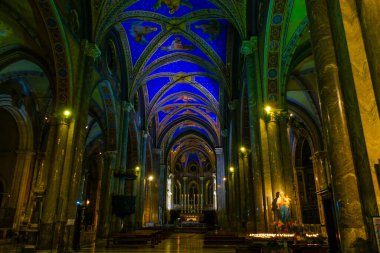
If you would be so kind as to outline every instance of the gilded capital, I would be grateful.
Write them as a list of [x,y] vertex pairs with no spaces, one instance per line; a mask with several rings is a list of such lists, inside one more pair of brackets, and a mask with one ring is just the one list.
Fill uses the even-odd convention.
[[86,43],[85,50],[85,55],[91,57],[95,60],[99,57],[100,57],[101,53],[100,49],[98,47],[95,43]]
[[240,51],[241,54],[245,55],[249,55],[257,51],[257,41],[258,41],[256,36],[253,36],[249,39],[251,40],[246,40],[242,41],[242,45]]

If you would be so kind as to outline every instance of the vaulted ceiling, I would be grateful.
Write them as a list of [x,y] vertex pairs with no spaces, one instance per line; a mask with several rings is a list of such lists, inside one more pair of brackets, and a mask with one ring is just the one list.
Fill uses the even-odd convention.
[[[124,43],[129,75],[128,93],[131,99],[138,92],[143,95],[145,127],[154,131],[154,142],[157,147],[168,147],[173,152],[184,152],[209,155],[212,149],[221,145],[221,139],[220,135],[223,122],[224,103],[229,100],[231,92],[231,68],[233,41],[239,34],[237,20],[231,17],[231,8],[227,8],[219,1],[193,0],[147,0],[145,1],[130,1],[116,18],[119,23],[119,32],[123,34],[126,41]],[[180,148],[186,142],[186,149]]]

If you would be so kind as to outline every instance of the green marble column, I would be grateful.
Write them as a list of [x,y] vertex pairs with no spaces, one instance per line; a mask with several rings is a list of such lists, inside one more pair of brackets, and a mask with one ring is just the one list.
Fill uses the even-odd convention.
[[107,151],[102,154],[103,158],[103,162],[104,166],[102,172],[102,181],[100,211],[99,227],[100,231],[99,233],[101,237],[106,238],[110,231],[111,220],[112,216],[111,212],[112,198],[112,186],[113,174],[115,170],[116,166],[116,161],[117,151]]
[[240,207],[239,188],[239,184],[238,161],[239,163],[238,153],[237,132],[237,110],[239,101],[236,99],[228,102],[228,108],[230,113],[229,140],[229,153],[230,167],[234,167],[234,171],[235,172],[231,173],[232,181],[231,194],[232,206],[235,207],[231,209],[231,221],[235,229],[237,229],[239,225],[240,213],[241,208]]
[[325,216],[324,214],[322,201],[322,197],[321,195],[326,191],[328,191],[328,187],[330,183],[326,173],[327,169],[327,153],[324,151],[316,151],[311,157],[311,159],[313,163],[313,168],[315,179],[315,184],[317,195],[319,215],[320,219],[321,229],[322,235],[325,236],[327,235],[326,226]]
[[264,209],[263,180],[263,174],[261,145],[259,117],[260,113],[260,109],[262,103],[259,97],[260,91],[260,77],[258,63],[257,37],[251,37],[250,40],[243,41],[241,49],[241,53],[245,56],[246,76],[248,99],[249,112],[250,130],[250,140],[252,152],[252,176],[253,180],[250,183],[249,187],[253,187],[253,195],[254,201],[253,203],[252,216],[254,216],[254,224],[253,231],[265,231],[266,216]]
[[[133,109],[133,107],[132,103],[126,101],[122,101],[122,122],[121,124],[122,126],[120,130],[121,134],[121,139],[119,147],[120,152],[121,150],[121,155],[118,157],[120,158],[119,171],[122,175],[127,173],[127,166],[128,160],[127,162],[128,152],[128,134],[130,119],[130,113]],[[126,182],[123,181],[119,182],[119,188],[117,189],[117,193],[119,194],[123,194],[124,192],[125,187],[125,183]],[[119,179],[122,180],[124,179]]]
[[[78,91],[74,93],[73,104],[73,122],[74,128],[73,133],[70,137],[72,143],[70,151],[71,163],[69,166],[71,170],[70,180],[67,182],[69,189],[67,205],[66,218],[71,220],[75,219],[77,207],[76,202],[78,201],[82,201],[81,193],[79,189],[82,182],[82,167],[87,130],[86,126],[91,96],[91,92],[94,86],[93,78],[95,61],[100,57],[101,53],[99,49],[95,43],[91,43],[84,39],[81,43],[81,54],[79,61],[77,75],[74,80]],[[71,235],[66,237],[71,237],[74,229],[68,228],[67,230],[71,231]]]
[[216,181],[217,187],[216,185],[217,193],[216,191],[217,197],[217,209],[218,225],[222,228],[224,228],[226,224],[226,205],[225,176],[224,155],[223,148],[215,148],[216,160]]
[[50,129],[54,143],[52,147],[53,151],[51,152],[52,158],[50,161],[47,180],[46,191],[43,204],[43,209],[40,223],[40,227],[37,244],[37,249],[42,250],[47,250],[56,249],[58,245],[57,237],[55,232],[56,230],[55,226],[57,221],[57,214],[59,211],[58,207],[61,205],[59,196],[65,157],[67,137],[69,125],[69,120],[57,113],[57,115],[49,119],[51,124]]
[[271,111],[269,114],[269,119],[267,122],[268,144],[269,148],[269,159],[271,171],[271,177],[272,191],[274,196],[276,192],[282,192],[286,193],[285,190],[284,169],[282,163],[281,143],[279,139],[279,133],[277,121],[281,111]]
[[367,236],[364,222],[357,180],[348,131],[346,115],[343,98],[334,48],[327,8],[325,0],[307,0],[306,2],[308,15],[310,23],[311,36],[318,81],[318,90],[321,109],[324,138],[331,166],[333,199],[336,207],[336,216],[340,238],[340,247],[342,252],[352,252],[356,251],[354,243],[360,238],[367,240]]
[[139,164],[140,162],[140,171],[139,176],[137,179],[137,187],[136,202],[137,200],[136,207],[136,223],[137,227],[142,227],[144,206],[146,181],[146,155],[147,143],[149,136],[149,135],[148,131],[142,130],[141,134],[140,149]]

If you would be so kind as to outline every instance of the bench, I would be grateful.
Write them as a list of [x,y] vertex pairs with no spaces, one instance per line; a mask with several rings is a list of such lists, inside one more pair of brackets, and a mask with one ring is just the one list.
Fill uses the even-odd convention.
[[161,232],[160,230],[137,230],[133,232],[124,233],[120,233],[114,234],[108,237],[107,240],[106,247],[107,247],[126,244],[127,245],[138,244],[146,244],[150,243],[150,245],[152,248],[162,240],[159,236]]

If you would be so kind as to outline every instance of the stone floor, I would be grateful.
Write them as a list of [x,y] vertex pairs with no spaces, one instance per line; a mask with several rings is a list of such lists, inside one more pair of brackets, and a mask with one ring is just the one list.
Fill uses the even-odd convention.
[[[203,236],[205,236],[201,234],[180,233],[176,234],[173,234],[154,248],[150,248],[149,245],[133,246],[123,246],[111,248],[105,248],[105,242],[100,242],[96,244],[92,244],[83,245],[80,251],[74,251],[80,253],[122,253],[142,253],[146,252],[169,253],[212,253],[216,252],[221,253],[234,253],[236,252],[235,248],[227,248],[223,247],[217,248],[203,248]],[[15,253],[22,252],[20,247],[17,245],[7,244],[5,245],[0,245],[0,253]]]

